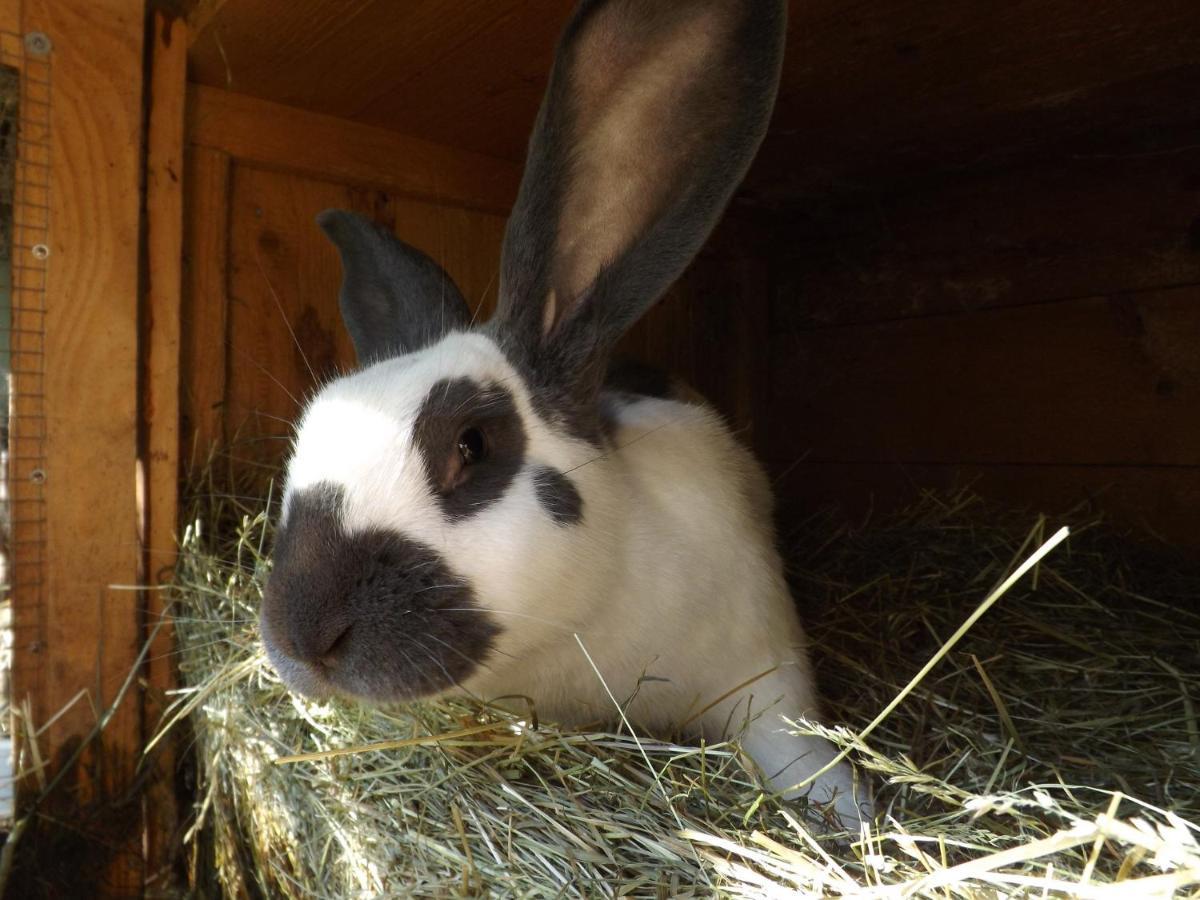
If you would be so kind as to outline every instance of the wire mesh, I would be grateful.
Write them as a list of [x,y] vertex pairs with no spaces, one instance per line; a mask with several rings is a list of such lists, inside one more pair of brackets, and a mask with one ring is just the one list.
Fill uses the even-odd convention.
[[[51,176],[50,112],[51,108],[50,55],[20,35],[0,31],[0,374],[0,467],[0,582],[3,586],[0,613],[0,700],[10,706],[10,673],[25,653],[37,655],[44,643],[45,619],[44,575],[46,562],[45,463],[47,424],[44,404],[46,276],[50,262],[49,227]],[[37,689],[38,666],[23,667],[20,678],[26,690]],[[11,812],[11,795],[0,790],[0,815]],[[11,716],[2,716],[3,738],[12,739]]]

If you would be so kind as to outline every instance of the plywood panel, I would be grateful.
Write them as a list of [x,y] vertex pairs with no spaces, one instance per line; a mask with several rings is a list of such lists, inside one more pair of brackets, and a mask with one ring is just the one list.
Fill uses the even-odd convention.
[[[139,247],[144,11],[142,0],[24,0],[24,29],[44,31],[53,43],[50,250],[47,285],[45,406],[48,412],[46,449],[47,587],[40,645],[13,648],[23,663],[14,670],[14,697],[25,698],[29,666],[41,669],[31,701],[36,722],[45,722],[85,687],[91,700],[72,707],[41,736],[43,754],[57,764],[96,724],[95,712],[112,704],[131,673],[140,645],[139,593],[118,587],[138,584],[142,562],[135,478],[137,447]],[[77,793],[63,792],[54,800],[70,810],[102,797],[115,798],[128,789],[140,751],[140,718],[136,691],[126,695],[102,734],[84,753]],[[96,896],[129,895],[141,891],[140,815],[134,807],[131,817],[112,814],[105,825],[113,863],[93,886]]]
[[1019,168],[991,176],[957,176],[934,185],[904,189],[864,201],[792,216],[776,233],[778,256],[774,320],[780,330],[992,308],[1200,282],[1200,145],[1175,155],[1079,159]]
[[1082,299],[1051,304],[778,334],[772,346],[775,394],[772,399],[772,445],[790,447],[797,459],[807,452],[817,461],[1014,464],[1041,463],[1096,465],[1200,465],[1200,286],[1154,292]]
[[300,405],[316,383],[354,365],[353,349],[340,320],[337,303],[341,272],[336,252],[314,223],[315,214],[328,207],[353,209],[372,216],[443,264],[471,303],[485,310],[494,306],[502,221],[498,216],[394,198],[378,192],[238,164],[234,170],[230,232],[229,379],[226,394],[227,434],[264,442],[258,448],[264,460],[276,459]]

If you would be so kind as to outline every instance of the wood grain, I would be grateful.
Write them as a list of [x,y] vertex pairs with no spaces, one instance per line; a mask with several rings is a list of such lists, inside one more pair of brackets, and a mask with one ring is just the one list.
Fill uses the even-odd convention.
[[516,195],[520,170],[512,163],[324,115],[315,114],[211,88],[193,86],[188,99],[188,143],[220,150],[241,161],[258,163],[285,170],[391,192],[436,203],[507,214]]
[[[179,497],[181,310],[183,246],[184,104],[186,96],[187,30],[184,22],[155,12],[151,32],[150,102],[146,152],[146,285],[142,320],[143,376],[142,418],[144,433],[147,583],[153,588],[171,581],[178,541]],[[145,847],[148,882],[160,891],[168,886],[172,858],[176,851],[177,811],[174,788],[176,746],[169,739],[155,758],[155,777],[147,783]],[[148,638],[160,621],[164,624],[154,637],[147,660],[146,683],[142,712],[144,740],[156,733],[176,682],[173,632],[168,623],[164,592],[152,589],[145,593],[145,620]]]
[[992,310],[973,314],[933,316],[777,335],[772,348],[776,392],[772,399],[774,444],[819,461],[987,464],[1200,465],[1200,285],[1167,290]]
[[185,279],[181,315],[181,424],[182,460],[191,471],[206,464],[211,447],[224,442],[224,410],[227,376],[227,352],[229,205],[231,162],[226,153],[202,148],[187,148],[185,159],[185,218],[184,227]]
[[520,160],[549,69],[553,44],[573,4],[570,0],[459,0],[451,5],[439,0],[355,0],[243,0],[225,5],[196,36],[192,52],[194,76],[198,82],[459,147]]
[[353,349],[341,323],[337,297],[342,273],[335,249],[313,222],[317,213],[328,207],[357,210],[392,228],[402,238],[423,250],[445,267],[476,311],[484,315],[494,306],[500,243],[504,220],[491,214],[397,198],[380,192],[239,164],[234,168],[230,227],[229,377],[226,396],[227,436],[248,454],[247,440],[260,442],[255,459],[275,461],[303,400],[324,380],[355,365]]
[[1200,19],[1191,0],[1131,0],[1083,4],[1070,0],[1016,0],[1004,3],[960,3],[949,0],[797,0],[791,4],[788,51],[774,126],[750,180],[749,190],[778,203],[793,203],[845,190],[887,190],[904,180],[970,169],[994,170],[1027,159],[1069,158],[1078,153],[1160,151],[1193,143],[1200,106]]
[[[14,670],[14,697],[31,699],[35,721],[45,722],[85,687],[91,700],[71,707],[40,738],[44,758],[56,760],[92,729],[96,711],[111,704],[128,676],[140,647],[139,593],[118,587],[136,584],[141,570],[140,515],[135,489],[137,449],[139,245],[144,7],[141,0],[25,0],[23,28],[47,33],[53,44],[50,228],[45,329],[46,481],[46,584],[42,646],[14,648],[26,662]],[[127,695],[101,735],[84,753],[75,794],[56,797],[77,819],[79,804],[116,797],[128,789],[140,751],[141,723],[136,692]],[[97,897],[140,893],[143,880],[139,827],[126,834],[114,818],[107,823],[113,861],[94,888]],[[42,667],[34,691],[24,679],[30,665]]]
[[961,175],[863,200],[826,206],[790,216],[776,231],[776,285],[773,306],[775,328],[782,330],[973,310],[1200,283],[1200,143],[1196,148],[1167,156],[1075,159],[1013,169],[991,175]]
[[[793,0],[780,100],[770,134],[750,178],[748,192],[768,203],[785,204],[844,190],[888,188],[901,178],[1095,150],[1113,153],[1118,140],[1130,150],[1158,150],[1194,142],[1194,124],[1200,114],[1200,23],[1193,0],[1114,0],[1098,4],[1069,0],[1015,0],[1005,3],[959,3],[948,0]],[[573,5],[570,0],[469,0],[452,4],[427,0],[242,0],[226,3],[197,35],[192,54],[194,77],[204,83],[515,161],[522,158],[551,62],[553,44]]]
[[[22,0],[1,0],[0,5],[0,32],[16,35],[20,33],[22,22]],[[4,64],[8,65],[13,64],[6,57]],[[5,49],[9,49],[6,44]]]
[[680,378],[719,410],[749,446],[764,435],[761,404],[767,396],[768,354],[767,318],[768,272],[765,258],[728,252],[719,240],[699,256],[663,299],[624,337],[618,352],[666,370]]
[[773,469],[788,473],[775,481],[785,524],[800,521],[817,509],[831,503],[855,518],[884,513],[915,501],[923,489],[947,490],[966,487],[1009,508],[1029,508],[1031,526],[1037,512],[1046,513],[1053,521],[1082,503],[1088,511],[1104,514],[1109,521],[1157,535],[1164,540],[1191,551],[1200,551],[1200,532],[1196,528],[1195,510],[1200,507],[1200,466],[1174,467],[1131,466],[1121,467],[1038,464],[1034,465],[936,465],[890,462],[852,463],[778,460]]

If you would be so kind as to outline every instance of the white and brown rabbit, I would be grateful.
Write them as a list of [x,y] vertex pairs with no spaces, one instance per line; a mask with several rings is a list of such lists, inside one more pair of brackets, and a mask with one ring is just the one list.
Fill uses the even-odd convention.
[[[776,549],[769,484],[759,466],[709,407],[610,379],[610,356],[619,338],[661,297],[705,241],[761,142],[776,96],[785,27],[784,0],[583,0],[566,26],[531,142],[524,176],[504,239],[498,312],[478,326],[450,278],[430,259],[357,215],[329,210],[318,219],[343,258],[342,313],[363,367],[322,387],[299,423],[260,624],[268,655],[286,684],[299,693],[385,703],[464,692],[484,698],[530,697],[542,718],[568,724],[614,719],[617,713],[596,669],[636,724],[663,731],[688,721],[711,740],[745,727],[743,746],[774,788],[787,789],[829,762],[834,750],[820,739],[790,735],[782,718],[813,717],[819,711],[803,635]],[[810,794],[850,825],[860,816],[849,767],[843,763],[817,779]]]

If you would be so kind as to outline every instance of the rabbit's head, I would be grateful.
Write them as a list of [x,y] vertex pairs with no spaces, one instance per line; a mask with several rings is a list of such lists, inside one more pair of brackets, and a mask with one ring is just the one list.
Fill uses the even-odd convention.
[[566,26],[531,142],[523,181],[503,240],[498,313],[477,326],[453,281],[429,258],[356,215],[330,210],[318,220],[341,254],[344,277],[339,303],[362,368],[323,386],[302,415],[288,468],[272,573],[263,598],[262,631],[269,656],[287,684],[302,693],[391,701],[436,694],[514,658],[529,665],[540,642],[588,623],[614,576],[611,548],[630,503],[635,503],[610,446],[599,394],[615,342],[676,280],[710,232],[762,140],[777,86],[784,31],[784,3],[773,0],[603,0],[582,3]]

